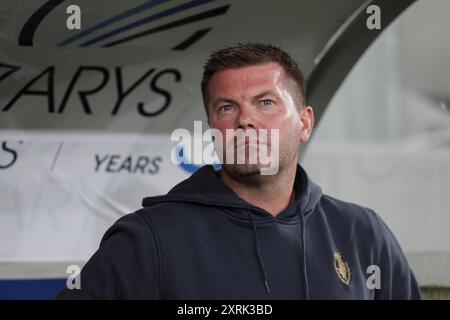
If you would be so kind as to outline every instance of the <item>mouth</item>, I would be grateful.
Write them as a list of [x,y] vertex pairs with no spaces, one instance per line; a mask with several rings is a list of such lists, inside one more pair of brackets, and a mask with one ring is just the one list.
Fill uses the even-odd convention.
[[245,146],[255,146],[266,145],[268,144],[264,142],[259,140],[251,139],[246,138],[243,142],[237,143],[237,141],[235,141],[234,146],[235,144],[235,148],[239,148]]

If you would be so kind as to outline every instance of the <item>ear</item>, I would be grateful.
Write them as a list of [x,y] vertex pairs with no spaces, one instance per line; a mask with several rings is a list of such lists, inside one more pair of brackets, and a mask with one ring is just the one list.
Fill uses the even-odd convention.
[[300,113],[300,120],[302,124],[301,132],[300,135],[300,139],[301,143],[307,143],[309,139],[313,129],[314,123],[314,114],[313,110],[311,106],[305,106],[301,108]]
[[[207,116],[207,122],[210,129],[213,129],[211,126],[209,118],[209,116]],[[214,143],[215,141],[215,137],[213,134],[211,138]]]

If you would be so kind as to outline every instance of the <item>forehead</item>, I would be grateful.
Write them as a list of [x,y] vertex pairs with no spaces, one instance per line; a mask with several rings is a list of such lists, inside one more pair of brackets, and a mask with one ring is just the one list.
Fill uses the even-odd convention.
[[276,88],[283,85],[285,78],[286,78],[284,70],[278,63],[270,62],[265,64],[250,66],[234,69],[229,69],[217,72],[212,77],[209,84],[209,94],[212,96],[219,95],[234,95],[240,92],[244,91],[250,94],[256,91]]

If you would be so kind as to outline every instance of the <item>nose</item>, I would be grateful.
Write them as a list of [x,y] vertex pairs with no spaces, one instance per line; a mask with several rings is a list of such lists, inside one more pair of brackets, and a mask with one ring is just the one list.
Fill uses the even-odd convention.
[[242,106],[239,111],[238,128],[240,128],[244,130],[250,128],[256,129],[256,121],[255,121],[253,112],[252,112],[250,107],[246,106]]

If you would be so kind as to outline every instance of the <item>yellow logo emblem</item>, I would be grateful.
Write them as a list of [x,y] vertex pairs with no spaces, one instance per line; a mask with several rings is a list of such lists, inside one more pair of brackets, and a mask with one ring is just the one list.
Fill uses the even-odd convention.
[[347,285],[349,285],[351,280],[351,271],[347,263],[340,252],[335,252],[334,255],[334,267],[337,274],[340,280]]

